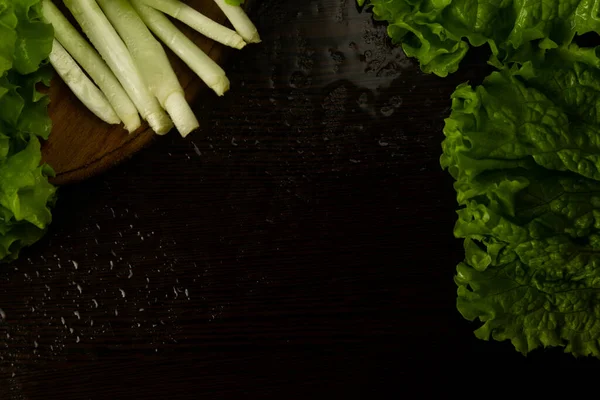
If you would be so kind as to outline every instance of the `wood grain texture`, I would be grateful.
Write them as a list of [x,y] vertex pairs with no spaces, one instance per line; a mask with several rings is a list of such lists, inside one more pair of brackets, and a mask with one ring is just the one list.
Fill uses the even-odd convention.
[[387,42],[383,25],[372,23],[370,14],[358,12],[352,0],[262,0],[253,13],[265,42],[230,61],[231,94],[214,102],[198,102],[197,114],[207,121],[204,132],[184,141],[174,135],[160,138],[154,144],[102,176],[62,188],[49,235],[14,264],[0,267],[0,306],[6,317],[0,324],[0,399],[5,400],[323,399],[387,399],[438,398],[440,393],[477,382],[520,389],[525,378],[539,386],[535,373],[570,368],[598,369],[598,360],[570,357],[558,349],[540,350],[524,358],[508,343],[478,341],[472,332],[479,324],[466,322],[456,310],[455,267],[464,256],[462,244],[452,237],[456,204],[450,176],[439,167],[443,121],[449,112],[451,92],[463,81],[479,82],[488,72],[484,58],[473,54],[456,75],[443,79],[420,73],[417,64]]
[[[51,136],[42,148],[43,160],[54,168],[58,175],[51,181],[60,185],[77,182],[103,172],[151,143],[156,137],[145,122],[136,132],[129,134],[122,126],[110,125],[103,122],[86,109],[59,77],[55,76],[49,91],[51,102],[49,111],[54,124]],[[186,93],[187,100],[192,103],[197,100],[200,94],[212,100],[217,96],[177,57],[169,49],[165,47],[174,69]],[[174,21],[178,27],[217,63],[223,64],[229,51],[234,51],[199,34],[178,21]],[[230,26],[225,16],[213,0],[192,0],[187,3],[208,17],[222,24]],[[178,134],[175,129],[168,134]],[[67,16],[66,9],[61,7]]]

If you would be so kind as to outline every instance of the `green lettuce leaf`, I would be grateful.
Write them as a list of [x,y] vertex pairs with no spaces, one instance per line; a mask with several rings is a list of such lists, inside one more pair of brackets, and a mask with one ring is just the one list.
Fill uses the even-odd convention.
[[458,210],[458,218],[455,228],[455,236],[463,238],[476,238],[493,237],[507,243],[519,243],[562,235],[579,243],[587,243],[591,236],[600,234],[600,182],[569,173],[552,173],[541,168],[502,170],[485,173],[468,183],[458,181],[455,186],[459,203],[464,207]]
[[481,320],[482,326],[474,333],[481,339],[509,340],[523,355],[539,347],[559,346],[576,356],[600,356],[600,108],[600,49],[583,49],[573,45],[547,46],[547,41],[525,45],[505,62],[497,62],[498,71],[494,72],[479,86],[460,85],[452,96],[452,112],[445,124],[441,163],[455,179],[454,187],[460,207],[454,233],[456,237],[465,239],[465,260],[458,265],[455,280],[458,287],[457,309],[467,320]]
[[481,339],[510,340],[517,350],[525,354],[541,346],[562,346],[573,355],[592,355],[600,357],[600,186],[600,182],[572,173],[555,173],[539,167],[528,169],[519,168],[484,172],[468,184],[457,185],[458,200],[464,207],[458,211],[459,217],[455,227],[455,236],[465,239],[465,261],[459,264],[455,281],[458,286],[457,309],[468,320],[478,319],[484,323],[475,333]]
[[16,31],[17,35],[13,66],[18,73],[23,74],[29,74],[38,70],[41,63],[46,60],[52,49],[52,40],[48,39],[53,37],[53,29],[51,25],[45,22],[43,17],[42,8],[40,0],[15,0],[13,5],[18,22]]
[[407,56],[417,58],[423,71],[444,77],[457,70],[460,62],[466,54],[470,46],[488,45],[495,57],[506,58],[524,45],[540,38],[559,45],[571,43],[575,35],[581,35],[590,32],[600,32],[600,20],[597,16],[599,6],[597,0],[583,0],[579,1],[563,0],[544,1],[530,0],[358,0],[359,5],[367,4],[372,9],[375,19],[389,22],[388,33],[394,43],[400,43]]
[[470,179],[483,171],[504,168],[526,167],[535,164],[557,171],[571,171],[589,178],[600,180],[600,83],[600,60],[593,52],[572,46],[547,50],[534,61],[530,61],[494,72],[484,80],[483,84],[475,88],[465,84],[459,86],[452,96],[452,112],[445,125],[441,164],[458,180]]
[[[9,7],[9,0],[0,0],[0,77],[7,71],[12,68],[14,54],[15,52],[15,46],[17,38],[16,32],[17,18],[12,7]],[[2,93],[0,88],[0,96]]]
[[53,32],[51,26],[43,22],[39,0],[0,0],[0,260],[7,261],[15,259],[23,247],[33,244],[43,236],[52,218],[50,210],[56,200],[56,188],[47,181],[54,173],[50,167],[41,163],[40,139],[46,139],[50,133],[52,124],[47,111],[49,98],[36,90],[36,84],[49,85],[52,73],[46,63],[52,44]]
[[36,138],[32,136],[26,148],[10,157],[0,164],[0,259],[13,259],[17,257],[19,250],[23,247],[31,245],[41,238],[52,219],[50,208],[55,200],[56,188],[48,182],[48,176],[53,176],[53,171],[47,166],[40,166],[41,157],[40,144]]
[[[465,240],[466,260],[458,266],[455,281],[458,286],[457,308],[467,320],[479,319],[484,324],[474,332],[479,339],[510,340],[517,350],[525,354],[539,347],[562,346],[565,351],[577,356],[593,355],[600,358],[600,258],[600,247],[580,246],[560,236],[547,239],[527,241],[516,245],[504,244],[492,238],[477,242],[472,239]],[[600,245],[599,239],[593,245]]]
[[596,0],[403,0],[357,0],[359,5],[368,5],[376,19],[389,22],[388,33],[394,43],[401,44],[406,55],[417,58],[424,72],[445,76],[455,71],[471,46],[488,46],[492,53],[488,63],[497,68],[477,88],[465,83],[458,86],[452,96],[452,113],[445,123],[440,164],[452,176],[459,206],[453,235],[464,240],[465,258],[456,268],[457,309],[468,320],[479,320],[482,326],[474,332],[479,339],[509,340],[523,355],[539,347],[558,346],[576,356],[600,356],[600,48],[580,48],[573,43],[574,37],[591,32],[600,33],[600,2]]

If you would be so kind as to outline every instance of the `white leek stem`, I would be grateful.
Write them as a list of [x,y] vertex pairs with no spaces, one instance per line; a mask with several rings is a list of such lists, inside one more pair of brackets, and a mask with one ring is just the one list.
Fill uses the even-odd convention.
[[184,137],[199,127],[199,123],[185,98],[185,94],[162,46],[154,37],[145,24],[131,5],[128,0],[96,0],[111,23],[125,43],[141,73],[147,86],[166,110],[180,133]]
[[63,0],[85,33],[116,76],[142,116],[157,134],[165,134],[172,128],[173,124],[156,99],[146,85],[127,48],[100,8],[94,0]]
[[87,73],[104,94],[114,110],[129,132],[133,132],[141,126],[141,121],[137,109],[111,70],[94,49],[79,33],[56,6],[49,0],[43,0],[42,4],[45,18],[53,25],[55,38],[70,55]]
[[217,95],[221,96],[230,88],[230,82],[224,70],[179,30],[163,13],[151,7],[145,5],[142,0],[131,0],[131,3],[144,22],[157,37],[167,46],[181,59],[185,62],[187,66],[199,76]]
[[257,29],[246,13],[242,8],[243,7],[228,4],[225,0],[214,0],[216,4],[220,7],[239,35],[248,43],[260,43],[261,40]]
[[241,36],[234,31],[212,20],[181,1],[175,0],[142,0],[145,4],[169,15],[174,18],[179,20],[205,36],[225,45],[238,49],[243,48],[246,44]]
[[55,38],[53,41],[53,47],[49,57],[50,62],[58,74],[73,92],[91,112],[104,121],[110,124],[118,124],[122,122],[104,95],[85,74],[76,62]]

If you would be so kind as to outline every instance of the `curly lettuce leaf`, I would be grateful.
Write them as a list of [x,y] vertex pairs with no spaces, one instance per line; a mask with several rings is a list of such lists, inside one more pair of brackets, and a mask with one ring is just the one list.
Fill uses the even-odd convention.
[[528,61],[493,73],[485,79],[482,85],[473,88],[466,84],[460,85],[452,96],[452,112],[445,125],[441,163],[458,181],[474,177],[486,170],[521,167],[534,164],[556,171],[571,171],[589,178],[600,180],[600,71],[600,60],[594,52],[572,46],[547,50],[534,61]]
[[376,19],[388,22],[388,33],[394,43],[400,43],[407,56],[417,58],[423,71],[444,77],[458,69],[459,64],[471,46],[479,47],[487,44],[495,57],[506,58],[527,43],[541,39],[561,45],[570,43],[575,35],[580,35],[590,32],[600,32],[600,19],[597,18],[598,0],[557,0],[544,2],[535,0],[358,0],[359,5],[367,4],[371,8]]
[[535,163],[546,168],[559,171],[571,171],[591,178],[600,179],[600,127],[588,124],[580,115],[587,110],[582,107],[577,110],[577,114],[568,114],[565,109],[538,90],[527,86],[512,72],[493,72],[481,85],[474,89],[467,85],[461,85],[453,95],[453,110],[444,128],[445,139],[442,145],[444,152],[441,159],[442,166],[449,169],[452,176],[458,180],[470,179],[487,170],[522,167]]
[[18,0],[13,2],[14,11],[19,22],[16,29],[17,33],[17,40],[15,49],[13,66],[17,72],[24,75],[37,71],[41,63],[46,60],[52,49],[52,41],[47,39],[53,37],[53,29],[51,25],[47,23],[43,17],[42,8],[40,0]]
[[458,286],[457,309],[468,320],[478,319],[484,323],[474,334],[481,339],[510,340],[517,350],[524,354],[542,346],[561,346],[574,355],[591,355],[600,356],[600,182],[572,173],[554,173],[538,166],[531,169],[514,169],[486,172],[467,185],[457,187],[458,199],[465,207],[458,211],[459,218],[455,227],[455,236],[465,238],[465,261],[459,264],[455,281]]
[[[7,71],[12,68],[13,61],[13,57],[15,50],[15,46],[17,38],[16,32],[17,18],[13,10],[8,5],[8,0],[0,0],[0,77]],[[0,88],[0,90],[0,96],[2,93]]]
[[50,210],[55,201],[56,188],[47,181],[54,173],[48,165],[41,165],[41,155],[39,138],[46,139],[50,133],[52,124],[47,111],[48,97],[38,92],[35,86],[39,83],[50,85],[51,71],[45,64],[51,50],[53,34],[52,27],[43,22],[39,0],[0,0],[0,261],[9,261],[17,258],[21,249],[34,243],[42,237],[52,219]]
[[523,355],[539,347],[559,346],[576,356],[600,356],[600,108],[600,49],[584,49],[571,44],[556,45],[547,41],[524,45],[504,62],[497,62],[498,71],[488,76],[480,86],[473,88],[466,84],[460,85],[453,95],[453,110],[445,125],[441,163],[455,179],[454,187],[460,207],[454,235],[465,240],[465,260],[458,265],[455,280],[458,287],[457,309],[467,320],[480,320],[483,324],[475,333],[479,339],[509,340]]
[[26,148],[10,157],[0,164],[0,259],[15,259],[21,248],[32,244],[41,238],[52,219],[50,208],[55,199],[56,188],[48,182],[48,176],[53,176],[53,171],[47,166],[40,166],[41,157],[40,144],[36,138],[32,137]]
[[493,239],[480,242],[469,239],[465,240],[466,260],[458,266],[455,281],[458,286],[457,308],[464,318],[471,320],[479,319],[484,324],[474,332],[477,337],[484,340],[494,339],[500,341],[509,340],[520,353],[525,354],[540,347],[564,347],[564,351],[577,356],[600,355],[600,241],[595,241],[594,246],[580,246],[560,236],[543,240],[534,240],[513,246],[500,243]]
[[483,323],[476,333],[479,339],[509,340],[523,355],[539,347],[560,346],[575,356],[600,355],[600,48],[580,48],[572,43],[576,36],[592,32],[600,33],[600,0],[412,0],[357,0],[359,5],[368,5],[377,20],[388,21],[388,33],[394,43],[401,44],[406,55],[417,59],[423,71],[444,77],[456,71],[470,47],[487,46],[492,51],[488,63],[497,68],[480,86],[459,85],[452,96],[452,113],[445,123],[440,164],[453,176],[459,210],[454,235],[464,239],[465,260],[458,265],[455,281],[458,287],[457,309],[467,319]]
[[463,207],[458,210],[458,219],[454,229],[455,236],[463,238],[474,238],[493,237],[507,243],[518,243],[561,235],[582,243],[588,240],[591,236],[600,234],[600,182],[569,173],[551,173],[538,167],[530,170],[522,169],[496,171],[482,175],[467,184],[459,181],[455,186],[459,202]]

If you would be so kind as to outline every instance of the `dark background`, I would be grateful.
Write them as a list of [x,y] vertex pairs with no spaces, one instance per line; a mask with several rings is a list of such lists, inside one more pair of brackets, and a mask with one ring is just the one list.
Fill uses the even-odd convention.
[[222,99],[208,93],[196,106],[204,128],[184,141],[174,133],[102,176],[61,190],[52,228],[46,238],[0,272],[0,307],[5,315],[0,325],[0,399],[73,399],[302,398],[320,396],[371,398],[379,393],[398,394],[414,379],[446,374],[458,365],[477,366],[469,374],[502,364],[516,367],[596,367],[598,361],[572,358],[558,350],[537,351],[526,358],[515,352],[510,344],[478,341],[471,332],[478,324],[464,321],[455,308],[454,270],[462,255],[462,245],[452,236],[455,202],[451,179],[439,166],[443,120],[449,113],[449,96],[457,84],[467,80],[478,82],[486,73],[482,55],[472,54],[455,76],[444,79],[422,74],[415,63],[388,42],[384,25],[373,23],[370,13],[359,11],[352,0],[291,1],[259,0],[251,12],[264,41],[232,55],[227,66],[233,89]]

